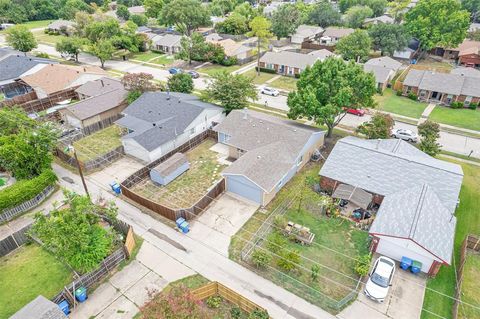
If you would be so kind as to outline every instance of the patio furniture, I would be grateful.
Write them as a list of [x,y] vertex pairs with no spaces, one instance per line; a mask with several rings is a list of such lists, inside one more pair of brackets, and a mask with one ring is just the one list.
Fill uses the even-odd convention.
[[297,243],[298,242],[303,245],[310,245],[313,241],[315,237],[314,233],[310,232],[310,229],[304,226],[289,221],[286,226],[284,230],[284,235],[294,239]]

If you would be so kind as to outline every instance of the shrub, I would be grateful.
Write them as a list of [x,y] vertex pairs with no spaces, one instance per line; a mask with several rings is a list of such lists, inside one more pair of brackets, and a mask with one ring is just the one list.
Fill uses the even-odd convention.
[[223,300],[222,297],[218,296],[212,296],[207,299],[206,303],[208,307],[214,309],[218,309],[220,306]]
[[221,65],[226,66],[231,66],[236,64],[237,62],[237,58],[235,57],[227,57],[221,61]]
[[311,277],[312,281],[316,281],[317,277],[318,278],[320,268],[317,264],[313,264],[315,265],[312,265],[311,270]]
[[254,309],[256,310],[252,311],[248,317],[248,319],[269,319],[269,316],[267,311],[265,310]]
[[415,93],[411,92],[409,92],[407,97],[412,100],[416,101],[418,98],[418,97]]
[[171,91],[176,92],[186,93],[190,93],[193,91],[194,87],[192,76],[187,73],[178,73],[169,77],[168,82],[168,87]]
[[463,103],[458,101],[455,101],[451,103],[450,106],[451,108],[455,109],[459,109],[464,107],[464,104]]
[[43,52],[39,52],[35,53],[35,56],[41,58],[47,58],[48,60],[49,56],[47,53]]
[[472,110],[476,110],[478,106],[478,103],[470,103],[468,107],[468,108]]
[[286,238],[282,235],[277,232],[272,232],[267,238],[267,246],[268,250],[269,250],[275,254],[276,254],[282,249],[286,246],[287,242]]
[[402,96],[403,92],[401,90],[397,90],[396,93],[397,96]]
[[276,70],[274,69],[265,68],[259,67],[261,68],[255,67],[255,70],[266,73],[275,74],[276,74]]
[[362,256],[357,257],[355,268],[356,273],[361,276],[364,276],[368,274],[370,267],[372,257],[371,254],[367,254]]
[[52,185],[56,182],[57,178],[52,170],[46,170],[38,176],[32,179],[18,181],[11,186],[6,188],[0,192],[0,211],[5,209],[14,207],[21,204],[26,201],[30,200],[36,196],[48,186]]
[[263,250],[257,249],[252,253],[251,259],[252,257],[252,261],[257,268],[265,268],[271,260],[271,255],[267,252]]
[[285,251],[287,250],[280,252],[280,256],[282,257],[277,260],[277,265],[287,271],[290,271],[295,269],[300,264],[301,260],[301,258],[298,252],[299,251]]
[[274,219],[274,225],[279,228],[283,229],[287,224],[288,223],[286,217],[282,215],[276,215]]
[[230,314],[232,319],[240,319],[242,316],[242,310],[238,307],[234,306],[236,307],[234,307],[230,310]]

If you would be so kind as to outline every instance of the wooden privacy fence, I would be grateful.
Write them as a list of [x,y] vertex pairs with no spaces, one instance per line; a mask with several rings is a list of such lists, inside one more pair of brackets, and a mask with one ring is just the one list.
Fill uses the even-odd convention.
[[174,221],[180,217],[190,220],[195,216],[199,215],[213,200],[225,190],[225,180],[223,179],[213,186],[209,190],[200,200],[190,207],[179,209],[176,210],[151,200],[140,195],[130,189],[144,179],[149,177],[149,173],[151,169],[168,159],[177,152],[184,153],[194,148],[200,144],[205,140],[209,138],[218,139],[217,133],[211,130],[208,130],[196,136],[163,156],[137,171],[131,175],[121,183],[122,194],[128,198],[162,216]]
[[108,127],[114,124],[114,122],[122,117],[121,113],[102,120],[88,126],[82,128],[81,132],[85,135],[90,135],[98,131]]
[[[123,144],[105,154],[89,160],[87,161],[83,161],[79,160],[79,163],[83,170],[85,174],[94,170],[110,164],[111,162],[116,160],[120,158],[124,155],[124,151]],[[64,150],[57,147],[54,151],[55,156],[56,156],[61,160],[71,166],[76,167],[76,161],[74,157],[64,152]]]
[[[38,99],[35,92],[28,93],[28,95],[24,95],[13,98],[15,99],[2,101],[0,105],[3,106],[9,106],[18,105],[24,109],[26,113],[30,113],[39,112],[46,110],[54,106],[59,102],[70,99],[75,99],[79,98],[75,90],[78,87],[73,87],[52,94],[44,98]],[[35,95],[33,97],[32,93]]]
[[17,216],[29,210],[30,210],[38,205],[55,190],[55,185],[48,186],[41,192],[33,198],[27,201],[26,201],[19,205],[12,208],[4,209],[0,214],[0,224],[9,221],[13,219]]
[[230,302],[236,305],[244,311],[250,313],[257,309],[263,311],[267,310],[253,302],[229,288],[220,283],[216,282],[212,282],[192,291],[194,297],[199,300],[203,300],[212,296],[218,295]]
[[32,225],[32,223],[30,223],[14,233],[0,240],[0,256],[4,256],[8,254],[21,246],[26,243],[29,239],[27,235],[27,233],[30,229]]
[[466,261],[467,253],[468,249],[471,249],[477,252],[480,252],[480,238],[476,236],[470,234],[467,235],[462,244],[460,252],[460,258],[459,263],[457,267],[457,283],[454,296],[455,300],[452,309],[452,316],[454,319],[458,318],[458,312],[460,304],[461,294],[463,279],[464,266]]

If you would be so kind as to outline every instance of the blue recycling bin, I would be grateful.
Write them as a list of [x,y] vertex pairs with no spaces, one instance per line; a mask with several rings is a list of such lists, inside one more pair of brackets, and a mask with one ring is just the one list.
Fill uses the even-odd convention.
[[412,264],[413,260],[407,257],[403,256],[400,263],[400,267],[404,270],[406,270],[412,266]]
[[410,271],[414,274],[416,274],[420,272],[422,267],[422,263],[418,261],[413,261],[411,266],[411,270]]
[[183,217],[181,217],[177,219],[176,222],[176,226],[180,228],[180,226],[182,223],[186,221]]
[[181,223],[179,227],[182,232],[184,233],[188,233],[189,231],[189,223],[187,221],[183,221],[185,222]]
[[88,297],[87,294],[87,289],[84,287],[79,287],[79,288],[75,290],[75,296],[78,302],[79,301],[81,303],[85,302]]
[[111,181],[110,186],[113,192],[117,195],[121,194],[121,189],[120,185],[116,182],[112,182]]
[[70,311],[68,302],[66,300],[62,300],[64,301],[61,301],[58,305],[61,310],[65,315],[69,315]]

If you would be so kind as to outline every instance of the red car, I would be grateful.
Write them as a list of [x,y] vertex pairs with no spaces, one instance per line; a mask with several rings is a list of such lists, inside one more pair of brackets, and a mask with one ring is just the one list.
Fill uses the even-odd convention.
[[347,108],[347,113],[359,116],[364,116],[365,114],[365,110],[363,109],[357,109],[349,108],[348,110]]

